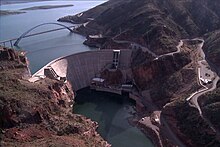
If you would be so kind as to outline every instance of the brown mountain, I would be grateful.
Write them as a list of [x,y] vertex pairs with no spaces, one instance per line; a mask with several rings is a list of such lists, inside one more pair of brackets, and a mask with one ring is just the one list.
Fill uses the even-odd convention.
[[[189,39],[197,37],[203,37],[205,41],[203,48],[205,52],[207,60],[213,68],[218,69],[220,66],[220,8],[220,4],[219,0],[131,0],[110,0],[102,4],[82,13],[72,16],[68,16],[58,19],[61,21],[76,23],[84,23],[80,27],[76,29],[77,32],[87,36],[87,40],[85,44],[99,47],[103,49],[108,48],[124,48],[131,47],[130,44],[134,42],[148,48],[158,56],[167,53],[172,52],[177,50],[176,46],[180,40],[185,38]],[[142,91],[150,91],[150,96],[157,105],[175,133],[186,146],[220,146],[219,133],[214,132],[210,124],[211,122],[216,129],[219,130],[219,107],[219,83],[217,89],[201,97],[202,100],[200,105],[206,119],[201,116],[196,108],[190,106],[185,99],[194,92],[202,88],[197,80],[198,76],[195,62],[197,57],[195,48],[192,44],[185,42],[186,46],[182,47],[181,52],[155,60],[147,53],[138,49],[133,53],[132,66],[132,72],[136,86]],[[88,35],[98,35],[102,33],[102,37],[94,38]]]
[[28,82],[26,78],[29,76],[26,58],[22,52],[11,49],[0,47],[0,147],[13,147],[17,146],[21,147],[54,146],[60,146],[64,147],[75,146],[85,147],[90,146],[100,146],[106,147],[107,145],[105,142],[96,131],[98,124],[83,116],[72,113],[73,93],[70,83],[65,83],[47,78],[35,83]]
[[[141,44],[146,45],[153,51],[158,54],[162,54],[176,50],[175,47],[180,38],[191,38],[200,36],[208,32],[216,30],[220,27],[220,12],[219,10],[220,4],[218,0],[211,0],[213,1],[205,0],[144,0],[110,0],[110,1],[82,13],[82,15],[69,16],[59,19],[59,21],[66,21],[78,23],[82,23],[89,22],[86,27],[82,26],[77,30],[87,35],[92,34],[97,34],[101,33],[105,36],[110,36],[110,38],[119,35],[119,36],[130,32],[125,38],[136,38],[136,42],[143,40]],[[107,46],[105,43],[111,43],[107,41],[102,44],[102,47]]]

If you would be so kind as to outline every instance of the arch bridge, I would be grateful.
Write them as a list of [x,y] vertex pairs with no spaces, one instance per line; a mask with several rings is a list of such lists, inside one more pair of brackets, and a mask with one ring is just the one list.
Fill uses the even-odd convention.
[[[40,24],[30,29],[24,33],[18,38],[17,39],[14,44],[14,46],[18,46],[18,44],[21,40],[23,38],[27,37],[27,36],[25,36],[33,30],[39,27],[46,25],[56,25],[64,27],[63,28],[51,30],[39,33],[37,33],[37,34],[41,34],[53,31],[59,30],[64,28],[65,29],[69,30],[71,33],[74,32],[70,27],[68,27],[65,25],[58,23],[43,23],[41,24]],[[32,34],[33,35],[28,35],[28,36],[32,36],[36,34]],[[75,28],[75,26],[70,26],[73,27]]]

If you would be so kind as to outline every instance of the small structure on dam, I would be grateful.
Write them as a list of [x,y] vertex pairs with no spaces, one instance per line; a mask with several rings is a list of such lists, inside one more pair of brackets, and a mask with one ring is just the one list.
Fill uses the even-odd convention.
[[101,75],[102,71],[109,69],[113,69],[118,70],[119,68],[122,74],[122,80],[126,82],[126,77],[128,77],[131,72],[130,67],[131,63],[131,55],[132,51],[130,49],[116,50],[107,49],[105,50],[89,51],[75,54],[59,58],[49,63],[44,67],[34,74],[30,80],[28,80],[33,82],[37,80],[46,76],[50,78],[59,79],[66,79],[71,82],[74,91],[90,86],[91,82],[93,78],[101,78]]
[[64,81],[67,80],[72,84],[73,91],[77,91],[81,89],[89,86],[93,89],[98,91],[102,91],[114,93],[121,95],[123,91],[128,93],[130,98],[136,101],[136,106],[137,110],[141,111],[145,108],[138,92],[136,91],[132,81],[131,62],[131,58],[132,50],[128,49],[119,50],[105,49],[106,50],[89,51],[75,54],[59,58],[49,63],[33,75],[29,80],[29,81],[33,82],[42,78],[48,77],[51,78]]
[[114,68],[116,68],[117,69],[119,65],[119,64],[120,50],[113,50],[113,64]]

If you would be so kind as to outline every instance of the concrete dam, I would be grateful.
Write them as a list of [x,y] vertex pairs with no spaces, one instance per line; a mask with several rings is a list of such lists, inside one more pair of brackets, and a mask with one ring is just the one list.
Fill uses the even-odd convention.
[[[110,65],[114,64],[114,51],[116,50],[110,49],[105,49],[107,50],[102,50],[90,51],[79,53],[63,57],[56,59],[49,63],[33,75],[30,81],[33,82],[41,78],[47,77],[51,75],[52,77],[59,78],[65,77],[72,85],[74,91],[90,86],[91,82],[92,79],[99,76],[100,72],[104,70],[108,65]],[[132,50],[128,49],[122,49],[121,51],[120,49],[120,54],[118,57],[118,68],[122,71],[123,75],[128,73],[126,72],[130,70],[131,58],[131,56]],[[46,71],[50,70],[50,72]]]

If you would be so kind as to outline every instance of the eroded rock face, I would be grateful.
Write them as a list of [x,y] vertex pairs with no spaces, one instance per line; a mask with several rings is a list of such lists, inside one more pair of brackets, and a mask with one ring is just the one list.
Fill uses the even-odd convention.
[[68,108],[74,104],[73,98],[74,100],[74,94],[72,90],[71,84],[68,82],[64,84],[60,82],[56,82],[52,85],[47,87],[52,91],[54,98],[58,105],[62,106],[63,107]]
[[[190,94],[199,89],[199,86],[196,81],[197,76],[196,71],[192,68],[190,68],[191,63],[190,54],[186,52],[181,52],[183,53],[177,53],[172,55],[164,56],[152,61],[147,60],[144,62],[138,65],[132,67],[132,71],[134,80],[137,87],[138,87],[139,91],[148,91],[150,95],[150,99],[160,108],[164,108],[162,107],[167,103],[171,102],[176,99],[180,99],[183,95]],[[148,95],[145,96],[149,97]]]
[[216,31],[206,34],[205,37],[204,52],[206,53],[206,57],[207,59],[210,63],[215,69],[217,72],[218,70],[218,74],[220,74],[220,30],[216,30]]
[[26,57],[24,56],[24,52],[18,52],[13,49],[2,47],[0,45],[0,70],[7,69],[9,69],[21,67],[21,68],[26,67],[27,63]]
[[[26,73],[28,67],[16,68],[16,65],[19,64],[11,54],[15,55],[19,54],[15,51],[11,50],[6,59],[0,61],[4,63],[4,68],[0,72],[0,135],[1,139],[0,146],[39,146],[40,143],[43,146],[94,146],[96,145],[105,147],[110,145],[104,141],[96,131],[98,124],[82,116],[78,115],[72,113],[72,108],[74,101],[74,94],[71,86],[69,82],[63,83],[65,82],[49,79],[47,78],[31,84],[29,81],[22,79],[22,74]],[[14,69],[11,69],[12,65]]]
[[179,70],[187,64],[191,62],[191,61],[188,55],[187,54],[179,53],[177,54],[176,54],[169,56],[162,57],[157,60],[149,61],[151,62],[144,63],[135,67],[133,67],[133,74],[135,81],[137,85],[140,89],[145,90],[152,86],[155,83],[160,81],[164,81],[164,80],[175,72]]
[[181,140],[186,146],[208,146],[206,145],[215,146],[219,146],[220,142],[220,140],[217,135],[208,124],[199,114],[199,113],[196,108],[192,107],[191,107],[186,103],[183,100],[182,102],[178,102],[174,103],[173,104],[166,107],[162,113],[163,116],[166,117],[167,122],[169,123],[171,128],[175,131],[175,133]]
[[26,62],[25,58],[24,53],[15,51],[14,49],[7,48],[3,47],[0,47],[0,60],[7,60],[20,62],[24,64],[26,64]]
[[219,117],[220,109],[220,80],[217,85],[217,88],[211,92],[207,93],[207,94],[200,97],[199,99],[199,103],[201,107],[203,114],[203,116],[207,118],[212,123],[216,130],[220,131],[220,115]]
[[101,74],[101,76],[104,80],[105,78],[105,84],[108,85],[119,85],[121,84],[123,79],[123,75],[121,71],[119,69],[115,70],[113,70],[105,69]]

